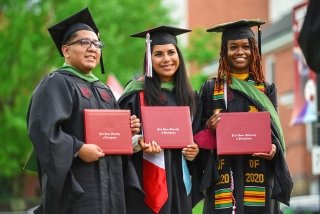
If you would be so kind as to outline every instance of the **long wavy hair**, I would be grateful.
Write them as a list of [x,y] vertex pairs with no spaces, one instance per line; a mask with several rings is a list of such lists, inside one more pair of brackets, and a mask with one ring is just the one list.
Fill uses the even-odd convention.
[[[250,37],[252,38],[248,38],[249,43],[251,52],[251,57],[249,63],[249,72],[251,77],[253,78],[256,83],[263,83],[265,80],[262,67],[262,61],[258,48],[257,43],[254,37]],[[224,81],[225,79],[230,85],[231,81],[231,68],[227,58],[227,54],[228,50],[227,45],[227,41],[224,41],[221,46],[219,64],[217,80],[217,82],[216,86],[219,88]]]
[[[195,103],[194,92],[188,79],[186,69],[185,63],[181,52],[177,46],[176,47],[180,63],[178,68],[174,75],[173,82],[174,80],[174,87],[173,89],[178,106],[189,106],[192,113],[194,113],[195,109]],[[153,78],[145,77],[144,84],[144,96],[145,102],[152,106],[157,106],[162,105],[161,100],[161,89],[160,78],[153,68]],[[144,66],[144,72],[143,75],[146,73],[146,66]],[[146,61],[146,55],[144,61],[144,65]]]

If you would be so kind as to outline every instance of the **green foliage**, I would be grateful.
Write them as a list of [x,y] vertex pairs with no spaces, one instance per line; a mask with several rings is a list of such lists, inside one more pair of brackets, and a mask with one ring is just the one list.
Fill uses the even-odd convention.
[[204,73],[199,72],[199,73],[194,74],[190,77],[190,81],[193,88],[195,90],[199,92],[201,87],[206,80],[210,78],[208,76],[203,74]]
[[25,118],[31,91],[41,75],[48,69],[49,61],[48,54],[49,50],[48,45],[49,39],[41,26],[45,26],[46,10],[40,11],[35,8],[30,8],[27,3],[22,3],[25,1],[8,1],[1,7],[0,14],[0,40],[4,42],[0,42],[0,59],[1,63],[0,76],[2,82],[0,85],[0,121],[1,125],[0,134],[1,139],[0,144],[1,148],[0,153],[0,175],[9,177],[21,172],[21,167],[27,155],[31,148],[26,132],[26,125]]
[[[99,28],[102,40],[107,45],[103,51],[103,57],[106,69],[106,73],[111,72],[117,76],[123,85],[133,76],[142,73],[142,64],[144,52],[145,40],[132,38],[129,36],[138,31],[161,24],[170,24],[169,11],[157,0],[93,0],[67,0],[1,0],[0,9],[0,59],[1,63],[0,76],[1,80],[0,89],[0,121],[1,125],[0,134],[0,180],[18,176],[23,173],[22,167],[32,147],[31,143],[27,135],[26,120],[27,111],[32,91],[43,76],[63,64],[63,60],[50,37],[47,28],[83,8],[88,6]],[[96,68],[95,73],[102,81],[106,81],[106,76],[100,74],[100,69]],[[12,188],[17,185],[12,184]]]
[[199,91],[202,85],[209,77],[202,72],[201,71],[204,67],[209,65],[219,58],[220,46],[220,35],[215,33],[206,33],[203,29],[193,29],[192,33],[190,37],[188,46],[185,50],[185,54],[187,61],[197,67],[200,72],[194,73],[196,74],[191,75],[190,79],[192,86],[195,90]]
[[203,66],[208,64],[219,57],[220,45],[220,36],[217,35],[219,34],[205,32],[203,29],[193,29],[192,34],[190,38],[189,45],[187,49],[186,55],[186,59],[190,62],[194,63],[198,66]]

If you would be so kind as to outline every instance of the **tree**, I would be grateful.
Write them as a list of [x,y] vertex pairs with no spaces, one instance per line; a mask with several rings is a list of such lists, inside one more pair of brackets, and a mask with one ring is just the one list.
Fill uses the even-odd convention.
[[202,29],[197,28],[193,30],[193,33],[190,39],[189,45],[187,51],[187,59],[188,61],[196,64],[196,65],[201,67],[210,63],[214,60],[218,58],[220,49],[220,36],[217,34],[206,32]]
[[[142,59],[144,52],[144,39],[131,39],[129,35],[160,24],[170,24],[169,10],[157,0],[91,0],[67,0],[1,0],[0,11],[0,59],[1,63],[0,76],[1,80],[0,89],[0,121],[1,125],[0,134],[0,180],[4,184],[8,184],[1,191],[0,197],[19,196],[21,192],[13,190],[19,184],[11,182],[20,179],[12,179],[23,175],[22,167],[32,147],[31,143],[27,135],[26,122],[26,116],[29,102],[33,89],[43,76],[63,64],[63,59],[58,52],[48,33],[47,28],[74,13],[88,6],[99,28],[102,40],[106,44],[102,53],[107,75],[110,71],[115,74],[123,84],[133,76],[142,73]],[[103,82],[107,79],[98,70],[94,72]]]
[[220,35],[216,34],[208,33],[202,29],[196,28],[198,29],[193,29],[193,33],[191,37],[190,36],[190,41],[188,46],[186,50],[186,58],[188,62],[193,64],[193,66],[200,70],[194,73],[191,77],[191,83],[194,89],[199,90],[201,85],[209,78],[200,71],[205,67],[217,60],[219,56],[220,46]]

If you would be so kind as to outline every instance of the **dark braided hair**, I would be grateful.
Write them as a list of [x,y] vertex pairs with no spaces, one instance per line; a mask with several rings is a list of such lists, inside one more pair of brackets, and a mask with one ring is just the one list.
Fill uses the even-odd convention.
[[[250,37],[252,38],[248,38],[251,54],[251,58],[249,62],[249,72],[253,79],[257,84],[262,83],[265,81],[265,80],[262,68],[262,60],[260,55],[259,52],[256,41],[254,37]],[[227,41],[223,41],[221,47],[219,63],[217,82],[216,87],[219,88],[224,81],[225,79],[230,85],[231,81],[231,70],[230,65],[227,59],[227,54],[228,50],[227,45]]]

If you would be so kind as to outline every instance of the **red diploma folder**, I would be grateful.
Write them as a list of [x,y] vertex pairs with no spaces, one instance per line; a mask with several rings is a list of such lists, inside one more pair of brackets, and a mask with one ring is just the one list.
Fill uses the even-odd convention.
[[141,106],[141,115],[143,131],[144,139],[146,143],[151,142],[152,140],[156,141],[158,145],[162,148],[184,148],[188,145],[193,144],[193,137],[189,106]]
[[105,154],[133,154],[132,135],[130,125],[130,110],[116,110],[94,109],[84,109],[84,120],[85,138],[85,142],[89,144],[96,144],[102,149]]
[[220,155],[253,154],[254,153],[269,153],[271,150],[271,131],[270,112],[234,112],[232,113],[221,113],[221,118],[219,122],[216,130],[217,146],[217,153]]

